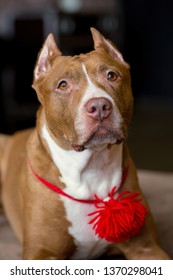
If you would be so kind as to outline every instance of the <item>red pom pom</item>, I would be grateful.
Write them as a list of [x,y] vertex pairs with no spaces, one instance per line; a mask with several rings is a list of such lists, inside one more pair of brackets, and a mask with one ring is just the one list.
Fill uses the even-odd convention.
[[88,224],[94,224],[93,228],[98,236],[99,238],[107,240],[109,242],[123,242],[136,235],[140,232],[145,222],[147,211],[146,207],[139,202],[143,199],[139,198],[138,199],[139,193],[131,193],[127,191],[121,192],[115,200],[113,197],[115,190],[115,186],[111,192],[109,201],[105,201],[101,200],[95,195],[96,201],[95,206],[99,209],[87,215],[89,216],[96,215]]

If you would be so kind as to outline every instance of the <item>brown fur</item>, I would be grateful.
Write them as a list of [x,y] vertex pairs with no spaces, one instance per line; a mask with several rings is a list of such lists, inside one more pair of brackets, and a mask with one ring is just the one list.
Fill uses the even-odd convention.
[[[33,174],[29,165],[30,161],[38,174],[59,187],[64,188],[64,184],[59,179],[60,175],[59,171],[53,162],[50,155],[47,145],[41,136],[41,128],[46,118],[50,131],[51,135],[58,145],[67,150],[71,150],[73,145],[83,145],[86,143],[81,143],[79,135],[75,131],[73,122],[81,96],[86,86],[86,82],[82,75],[84,75],[80,70],[81,64],[78,62],[84,61],[90,75],[97,86],[102,88],[112,96],[120,111],[123,118],[122,133],[124,138],[126,137],[128,125],[132,116],[133,100],[131,92],[129,69],[128,65],[123,61],[119,52],[95,30],[92,30],[96,50],[88,54],[75,57],[68,57],[60,56],[60,52],[57,48],[53,40],[49,38],[46,43],[50,50],[50,56],[45,63],[45,68],[42,67],[42,61],[39,55],[35,70],[35,77],[33,85],[36,91],[41,104],[37,117],[37,123],[36,128],[18,133],[11,137],[0,136],[0,154],[2,193],[3,206],[10,222],[16,234],[23,244],[23,259],[68,259],[74,252],[76,248],[72,237],[67,230],[70,224],[66,217],[64,206],[57,194],[46,188],[39,182]],[[108,247],[108,254],[115,254],[117,247],[128,259],[168,259],[169,257],[161,250],[157,244],[155,231],[152,219],[148,214],[147,222],[143,231],[137,236],[124,243],[112,244]],[[134,191],[140,191],[135,168],[126,146],[124,144],[124,151],[123,168],[128,165],[129,170],[127,179],[122,188]],[[109,64],[121,73],[122,77],[116,84],[116,86],[108,89],[105,81],[96,79],[102,75],[99,66],[100,60],[107,65]],[[61,95],[57,98],[56,81],[61,80],[66,73],[66,79],[71,81],[71,88],[65,95]],[[118,57],[113,59],[114,54]],[[151,252],[145,249],[151,249]]]

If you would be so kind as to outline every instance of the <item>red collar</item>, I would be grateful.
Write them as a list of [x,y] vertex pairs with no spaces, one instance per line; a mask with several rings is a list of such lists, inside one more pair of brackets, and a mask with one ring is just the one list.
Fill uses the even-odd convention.
[[[38,180],[44,185],[53,191],[74,201],[87,204],[93,204],[98,203],[98,199],[101,200],[96,196],[98,195],[94,194],[95,199],[79,199],[72,196],[63,191],[61,188],[53,184],[42,177],[36,172],[30,162],[29,163],[30,167],[33,173]],[[125,168],[123,172],[121,181],[120,186],[121,187],[125,181],[127,177],[128,173],[128,168]],[[109,196],[114,195],[114,194],[116,190],[116,186],[114,186],[111,191],[109,195]]]
[[[137,193],[139,192],[131,193],[128,191],[124,191],[119,194],[117,198],[114,199],[114,195],[116,188],[116,186],[113,187],[109,196],[109,200],[105,201],[99,198],[94,194],[95,199],[91,199],[87,200],[74,198],[66,193],[60,188],[49,182],[37,174],[30,162],[29,164],[31,169],[36,178],[44,185],[55,192],[68,198],[74,201],[87,204],[93,204],[97,209],[93,212],[88,214],[88,216],[95,216],[87,224],[93,224],[93,229],[95,233],[100,239],[104,239],[109,242],[121,242],[125,241],[134,236],[140,233],[144,225],[147,213],[147,208],[140,202],[144,199],[137,197],[141,194]],[[121,185],[122,186],[127,177],[128,169],[124,169],[122,176]]]

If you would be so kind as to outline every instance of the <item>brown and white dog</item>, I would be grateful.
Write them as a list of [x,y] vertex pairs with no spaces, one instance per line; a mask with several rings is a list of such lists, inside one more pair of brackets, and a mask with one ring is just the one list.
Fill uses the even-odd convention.
[[[56,44],[52,33],[48,36],[39,54],[34,73],[33,87],[36,91],[41,105],[37,115],[36,128],[17,133],[13,136],[0,135],[1,194],[3,205],[7,216],[16,234],[23,245],[23,259],[86,259],[97,258],[103,254],[113,255],[119,250],[129,259],[169,259],[167,255],[157,244],[155,231],[151,215],[147,215],[146,223],[140,234],[124,242],[116,243],[111,243],[97,237],[92,229],[92,225],[87,224],[90,218],[86,215],[94,210],[94,205],[80,203],[58,194],[45,187],[36,177],[32,171],[31,166],[42,177],[64,190],[67,194],[79,199],[92,199],[94,194],[103,199],[107,198],[112,186],[117,186],[116,192],[124,190],[137,191],[141,193],[139,186],[135,167],[124,142],[132,115],[133,107],[133,99],[131,89],[131,82],[128,64],[123,59],[122,55],[112,43],[104,38],[96,29],[91,28],[94,44],[94,50],[89,53],[76,56],[62,56]],[[128,176],[120,188],[120,184],[123,170],[128,166]],[[144,204],[148,207],[145,200]]]

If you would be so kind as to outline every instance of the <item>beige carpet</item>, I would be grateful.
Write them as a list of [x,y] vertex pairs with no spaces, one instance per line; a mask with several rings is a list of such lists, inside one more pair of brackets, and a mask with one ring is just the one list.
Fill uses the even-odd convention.
[[[173,260],[173,174],[156,172],[140,171],[139,173],[139,177],[141,184],[141,186],[147,198],[154,216],[154,217],[158,231],[160,242],[162,246],[167,252]],[[21,247],[19,243],[16,239],[4,215],[0,215],[0,259],[13,259],[13,260],[21,258]]]

